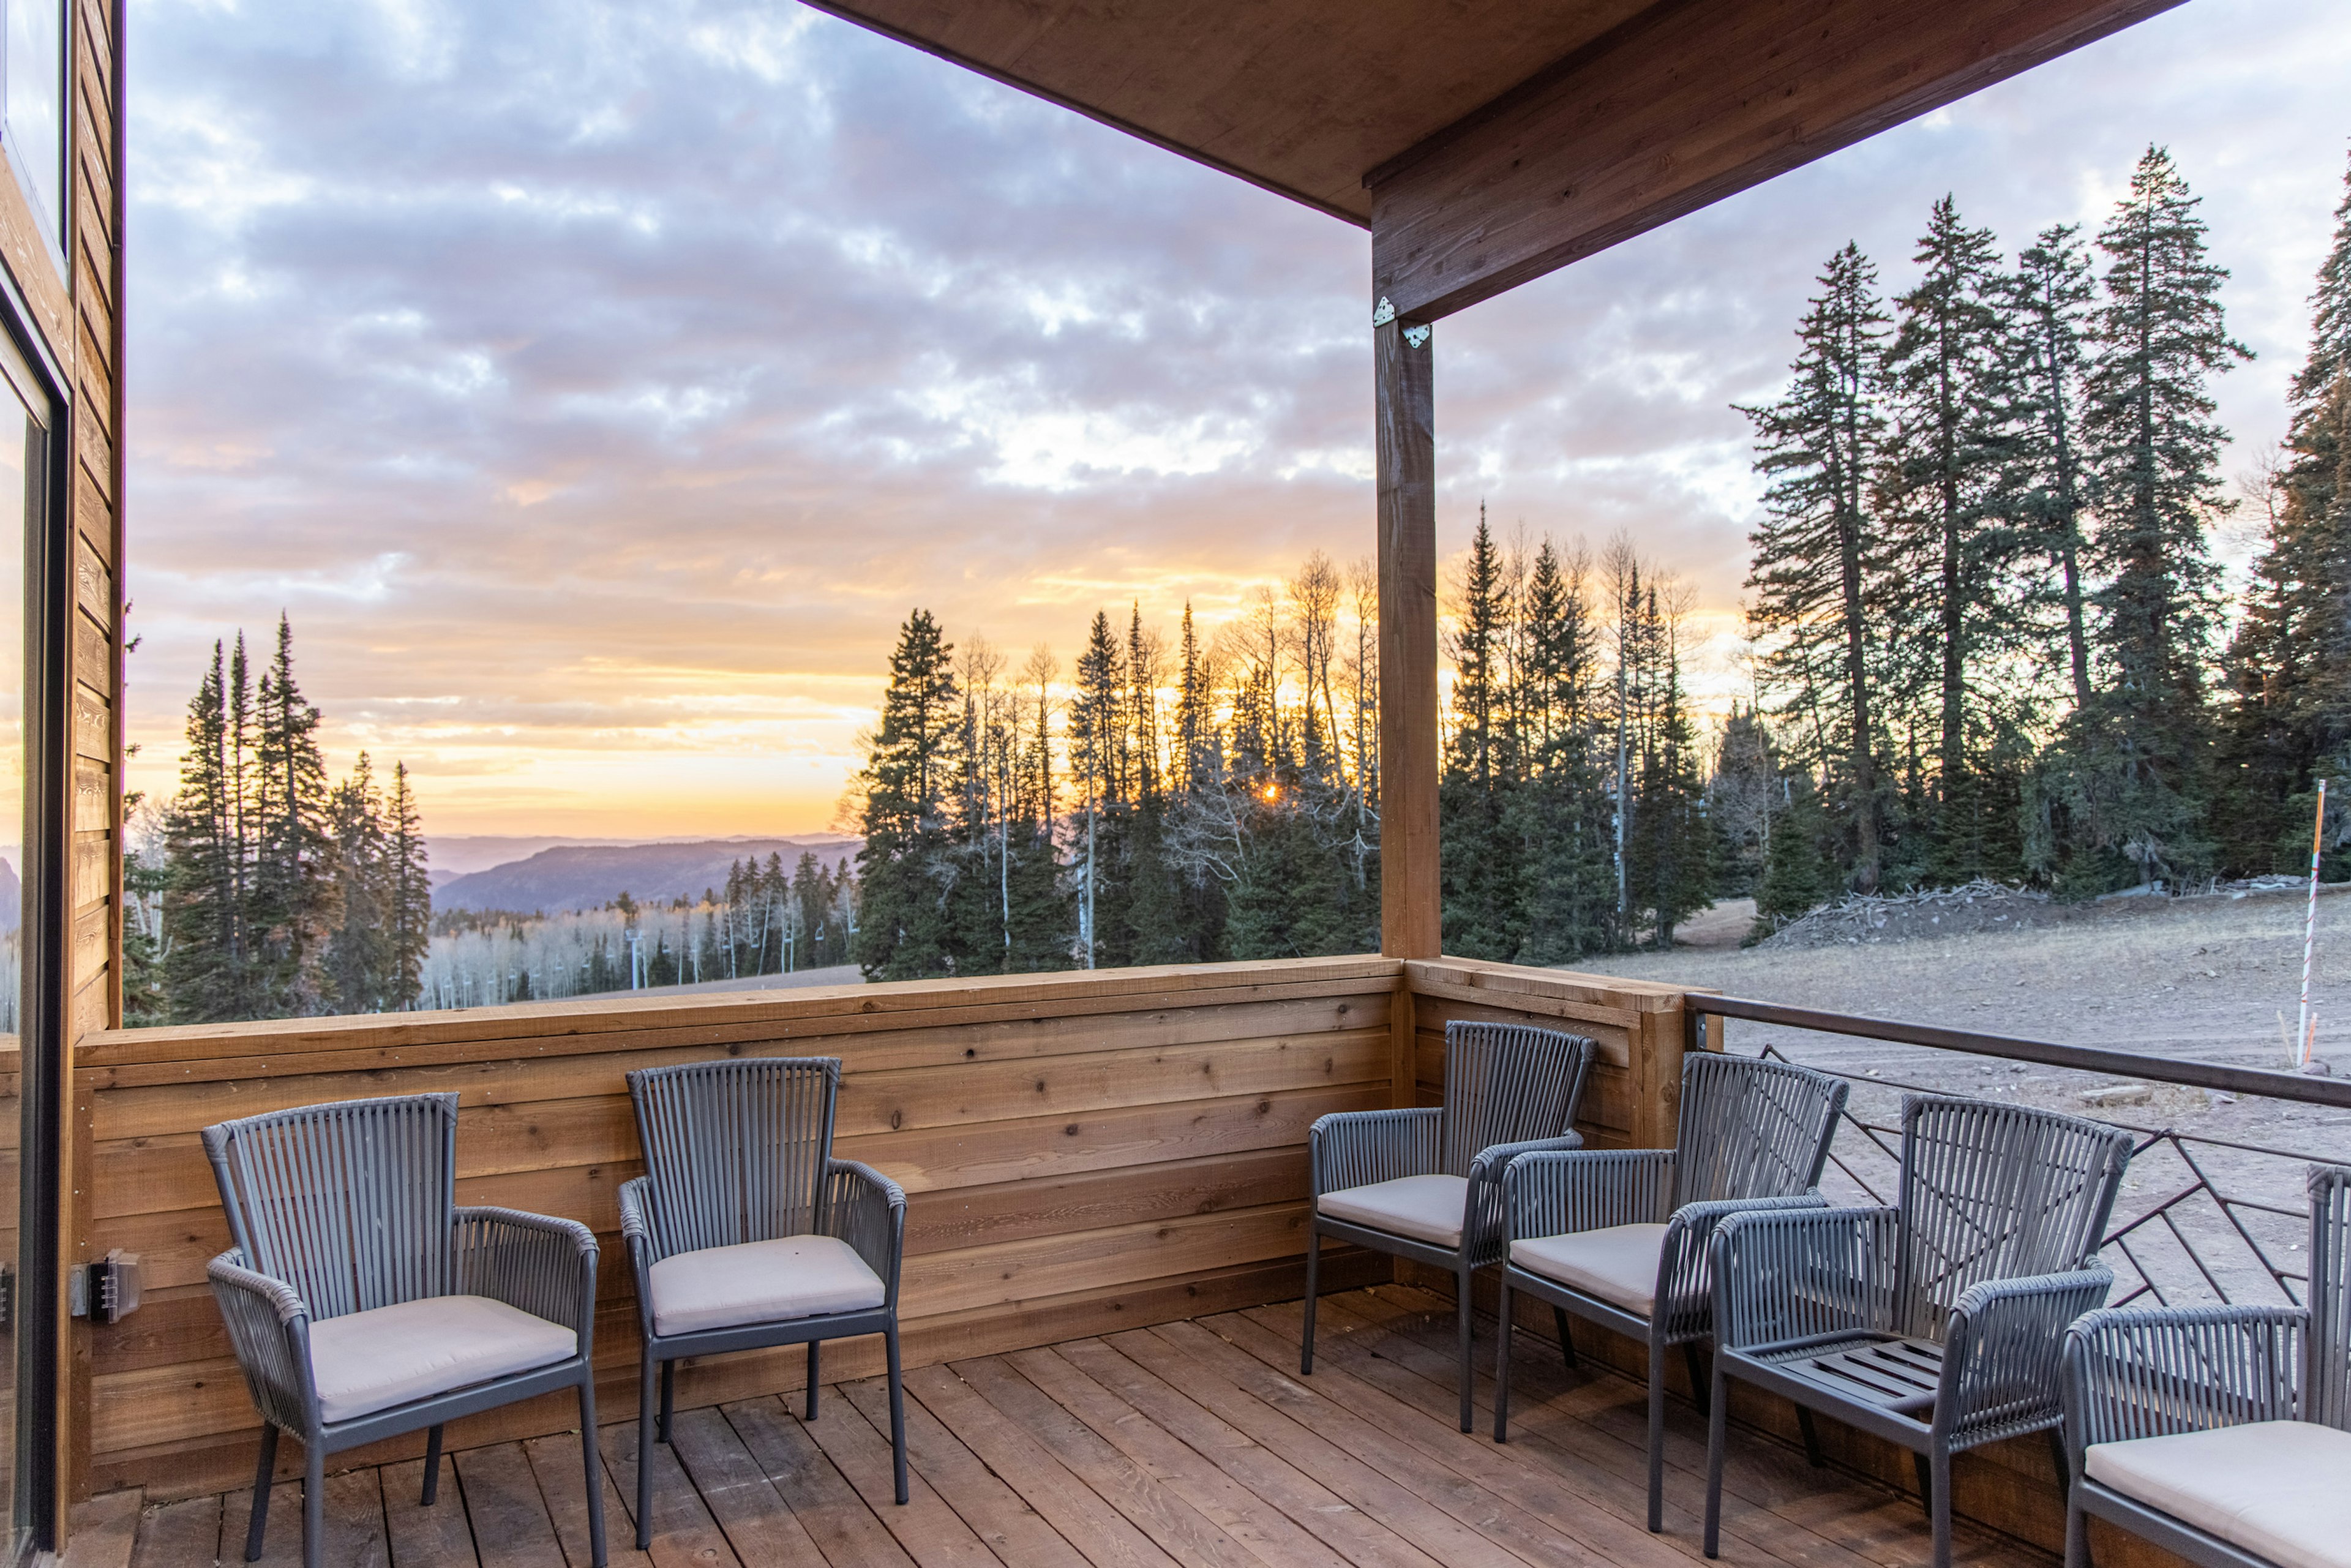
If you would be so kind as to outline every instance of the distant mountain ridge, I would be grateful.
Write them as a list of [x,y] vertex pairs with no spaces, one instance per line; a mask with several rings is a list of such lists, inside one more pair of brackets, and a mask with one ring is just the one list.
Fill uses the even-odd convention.
[[862,841],[833,835],[766,839],[729,839],[611,845],[561,843],[513,862],[449,878],[433,889],[435,910],[555,912],[599,908],[625,892],[643,904],[697,898],[706,890],[723,890],[731,865],[747,858],[763,863],[772,855],[780,855],[788,872],[804,852],[813,852],[828,866],[856,854]]

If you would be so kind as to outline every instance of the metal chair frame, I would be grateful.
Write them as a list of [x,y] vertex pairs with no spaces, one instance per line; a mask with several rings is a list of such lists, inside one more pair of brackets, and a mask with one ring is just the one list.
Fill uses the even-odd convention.
[[[1572,1126],[1597,1047],[1590,1038],[1533,1027],[1455,1020],[1447,1024],[1445,1099],[1442,1106],[1380,1112],[1337,1113],[1317,1119],[1309,1133],[1311,1182],[1301,1372],[1311,1376],[1315,1339],[1320,1244],[1325,1236],[1447,1270],[1456,1278],[1460,1431],[1473,1427],[1473,1319],[1471,1285],[1476,1270],[1499,1261],[1505,1251],[1502,1179],[1510,1160],[1522,1154],[1579,1148],[1583,1141]],[[1322,1195],[1405,1176],[1458,1175],[1468,1179],[1461,1247],[1450,1249],[1322,1214]]]
[[[422,1503],[434,1504],[445,1422],[568,1387],[577,1389],[590,1543],[595,1568],[607,1561],[591,1364],[598,1242],[578,1221],[455,1203],[455,1093],[345,1102],[259,1114],[204,1128],[203,1138],[235,1244],[206,1270],[250,1393],[264,1421],[246,1546],[246,1562],[261,1557],[280,1432],[293,1435],[305,1448],[303,1557],[306,1568],[320,1568],[326,1456],[423,1427],[429,1431]],[[354,1312],[453,1293],[486,1296],[574,1331],[575,1354],[550,1364],[340,1422],[324,1421],[308,1346],[311,1324]]]
[[[1510,1161],[1504,1178],[1508,1223],[1501,1270],[1494,1411],[1494,1440],[1507,1442],[1514,1292],[1531,1295],[1552,1307],[1562,1354],[1573,1367],[1576,1352],[1567,1319],[1572,1313],[1648,1346],[1648,1530],[1661,1531],[1666,1363],[1668,1347],[1680,1344],[1687,1359],[1693,1396],[1704,1414],[1709,1403],[1696,1346],[1711,1333],[1712,1289],[1707,1267],[1709,1240],[1723,1216],[1750,1208],[1827,1207],[1816,1188],[1850,1086],[1843,1080],[1793,1064],[1711,1052],[1686,1054],[1674,1149],[1530,1153]],[[1665,1222],[1652,1312],[1646,1317],[1521,1267],[1509,1258],[1510,1243],[1633,1224]]]
[[[653,1443],[669,1439],[677,1359],[806,1343],[806,1419],[818,1418],[822,1342],[874,1333],[884,1337],[897,1503],[909,1501],[898,1318],[905,1202],[902,1188],[867,1166],[831,1155],[841,1062],[834,1058],[745,1058],[635,1070],[627,1075],[648,1171],[620,1188],[622,1219],[635,1279],[642,1334],[637,1546],[649,1547]],[[828,1235],[847,1242],[884,1283],[884,1301],[878,1307],[664,1335],[655,1333],[650,1270],[665,1258],[705,1249],[803,1235]]]
[[2103,1303],[2113,1276],[2093,1261],[2134,1145],[2129,1132],[2053,1113],[1959,1097],[1913,1096],[1905,1101],[1899,1207],[1739,1212],[1720,1220],[1711,1245],[1715,1333],[1704,1551],[1718,1555],[1729,1379],[1746,1381],[1796,1403],[1814,1463],[1822,1462],[1810,1423],[1815,1410],[1914,1451],[1932,1526],[1934,1568],[1949,1568],[1951,1455],[1994,1440],[2055,1428],[2063,1418],[2057,1389],[2065,1326]]
[[2098,1444],[2265,1421],[2304,1420],[2351,1431],[2351,1167],[2318,1166],[2309,1171],[2310,1284],[2308,1305],[2106,1309],[2087,1313],[2067,1330],[2064,1355],[2068,1498],[2065,1568],[2089,1568],[2087,1518],[2099,1517],[2204,1568],[2276,1568],[2269,1561],[2085,1476],[2086,1449]]

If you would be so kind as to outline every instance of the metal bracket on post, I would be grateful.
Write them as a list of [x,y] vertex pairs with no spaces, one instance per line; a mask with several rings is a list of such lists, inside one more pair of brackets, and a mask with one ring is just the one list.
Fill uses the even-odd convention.
[[1372,324],[1375,329],[1395,320],[1396,313],[1391,302],[1384,296],[1378,302],[1373,314]]
[[1416,350],[1426,347],[1431,338],[1433,328],[1427,324],[1405,328],[1402,335],[1407,346]]

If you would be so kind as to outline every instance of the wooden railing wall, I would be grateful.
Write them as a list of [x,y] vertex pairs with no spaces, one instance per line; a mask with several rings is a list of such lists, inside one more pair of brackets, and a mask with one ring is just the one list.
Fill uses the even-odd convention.
[[[227,1239],[196,1133],[218,1119],[321,1100],[451,1089],[460,1092],[460,1199],[583,1218],[603,1239],[597,1356],[608,1418],[633,1413],[635,1319],[614,1191],[641,1168],[622,1073],[633,1066],[747,1052],[839,1055],[845,1065],[837,1146],[893,1176],[910,1193],[904,1306],[907,1355],[916,1364],[1294,1296],[1300,1285],[1307,1127],[1322,1113],[1391,1103],[1395,964],[1371,957],[1127,971],[664,999],[609,999],[442,1014],[114,1032],[91,1040],[81,1056],[93,1123],[95,1244],[142,1254],[148,1303],[120,1326],[95,1330],[89,1418],[92,1490],[141,1483],[153,1496],[222,1489],[247,1479],[257,1428],[202,1272]],[[726,1357],[683,1372],[679,1397],[699,1404],[799,1384],[797,1352]],[[574,1420],[555,1401],[481,1418],[452,1442],[568,1428]],[[877,1342],[836,1349],[827,1373],[878,1369]],[[1334,1260],[1339,1280],[1384,1278],[1379,1260]]]

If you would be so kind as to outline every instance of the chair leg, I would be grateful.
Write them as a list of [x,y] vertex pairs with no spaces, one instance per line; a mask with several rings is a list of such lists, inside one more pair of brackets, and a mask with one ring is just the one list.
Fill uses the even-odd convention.
[[1474,1334],[1471,1270],[1465,1265],[1457,1273],[1458,1375],[1459,1385],[1459,1428],[1465,1435],[1473,1429],[1473,1362]]
[[2064,1568],[2092,1568],[2087,1538],[2086,1516],[2081,1507],[2079,1499],[2069,1494],[2066,1513],[2066,1527]]
[[323,1453],[317,1449],[306,1448],[306,1472],[304,1483],[304,1516],[303,1555],[304,1568],[322,1568],[324,1529],[323,1509],[324,1494]]
[[1914,1474],[1921,1494],[1922,1507],[1931,1517],[1934,1511],[1936,1490],[1933,1484],[1929,1458],[1926,1453],[1913,1452]]
[[1495,1376],[1493,1436],[1496,1443],[1506,1443],[1508,1416],[1510,1359],[1512,1340],[1512,1294],[1506,1273],[1500,1284],[1499,1300],[1499,1312]]
[[433,1507],[437,1500],[437,1483],[443,1454],[444,1426],[436,1423],[429,1428],[420,1506]]
[[1723,1474],[1727,1439],[1727,1388],[1719,1359],[1713,1374],[1708,1417],[1708,1475],[1703,1532],[1703,1554],[1709,1559],[1718,1557]]
[[2053,1427],[2047,1429],[2047,1437],[2060,1493],[2070,1500],[2072,1487],[2071,1461],[2064,1440],[2063,1427]]
[[1579,1364],[1569,1316],[1563,1309],[1554,1305],[1553,1310],[1555,1326],[1565,1366],[1570,1371],[1576,1370]]
[[1306,1258],[1306,1276],[1301,1358],[1301,1375],[1311,1375],[1314,1351],[1319,1285],[1319,1261],[1320,1238],[1311,1220]]
[[1708,1414],[1710,1378],[1705,1370],[1698,1341],[1684,1341],[1683,1351],[1686,1369],[1690,1382],[1693,1398],[1701,1415]]
[[579,1396],[583,1469],[591,1552],[591,1568],[607,1568],[606,1530],[601,1489],[601,1468],[597,1438],[597,1427],[592,1368],[584,1371]]
[[273,1424],[265,1424],[249,1514],[248,1530],[245,1560],[249,1563],[258,1561],[262,1554],[280,1430]]
[[676,1364],[674,1360],[661,1363],[660,1411],[656,1436],[659,1442],[668,1444],[672,1439],[672,1420],[674,1409],[674,1386]]
[[805,1421],[812,1422],[818,1418],[820,1379],[820,1341],[810,1340],[807,1348]]
[[642,1364],[635,1509],[636,1547],[641,1552],[651,1546],[650,1515],[654,1435],[654,1423],[649,1418],[658,1404],[656,1362],[648,1348]]
[[899,1336],[893,1322],[885,1332],[896,1502],[903,1506],[910,1500],[904,1426]]
[[1650,1346],[1647,1398],[1647,1529],[1654,1533],[1662,1531],[1663,1432],[1666,1392],[1662,1376],[1666,1348],[1660,1333],[1653,1327]]
[[[1800,1430],[1809,1464],[1815,1469],[1825,1468],[1826,1462],[1821,1445],[1813,1415],[1809,1407],[1799,1405],[1796,1411]],[[1720,1382],[1718,1378],[1716,1387],[1719,1393]]]
[[1950,1457],[1948,1448],[1939,1448],[1929,1464],[1931,1494],[1929,1500],[1933,1545],[1932,1568],[1950,1568],[1952,1528],[1950,1486]]

